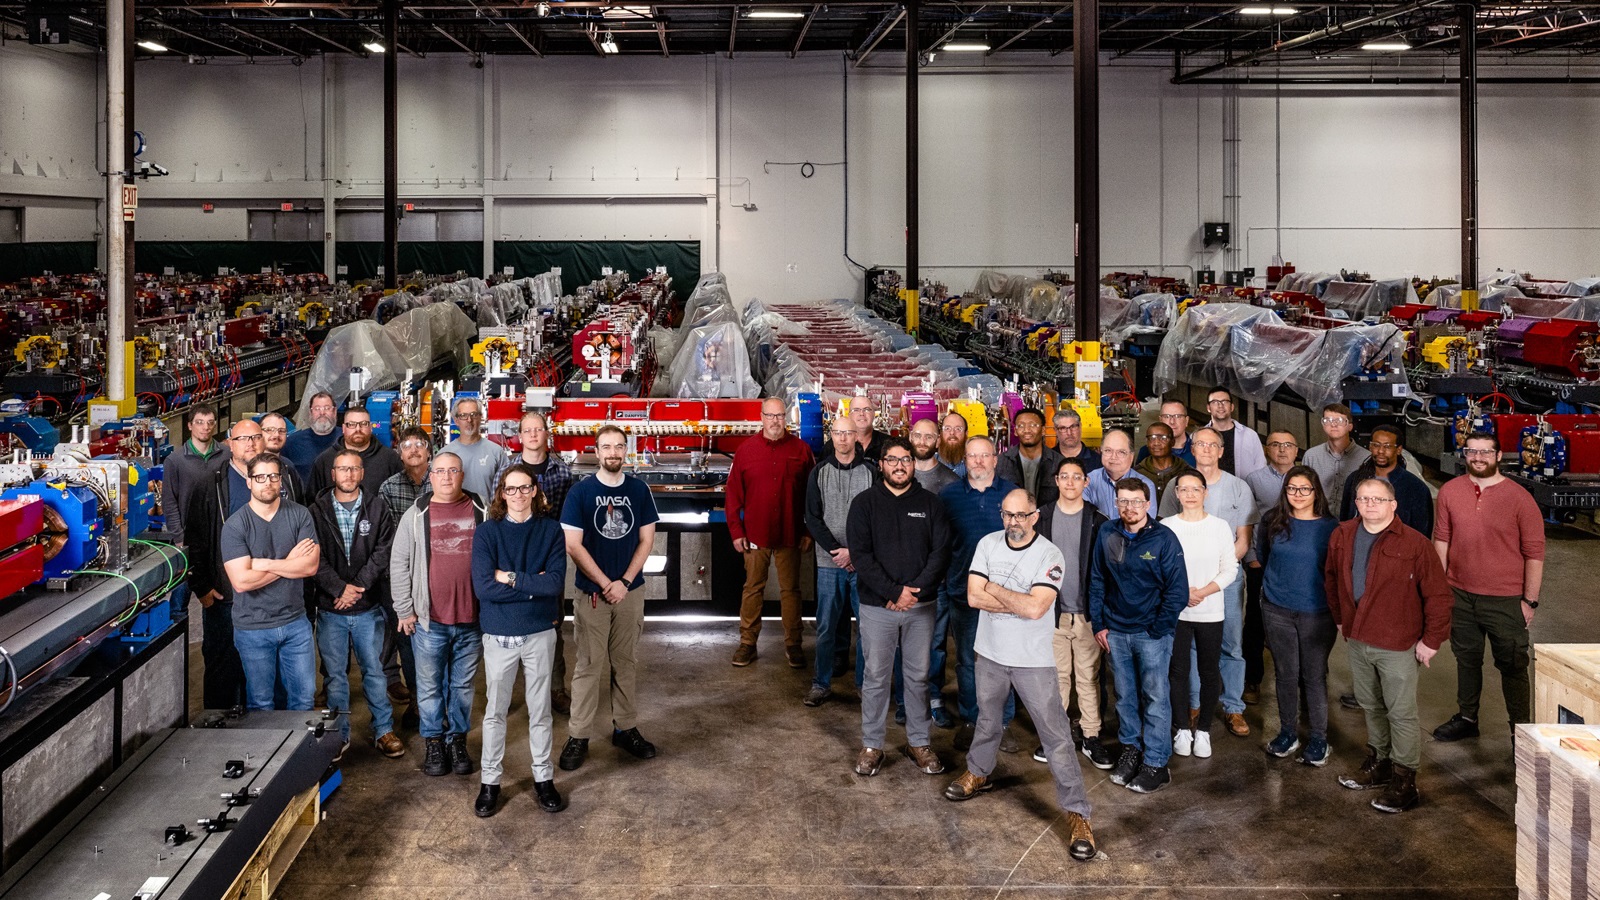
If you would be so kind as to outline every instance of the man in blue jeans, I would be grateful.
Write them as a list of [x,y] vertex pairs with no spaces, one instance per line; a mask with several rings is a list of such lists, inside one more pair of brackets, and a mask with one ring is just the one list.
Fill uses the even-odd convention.
[[[967,439],[965,460],[966,474],[964,479],[946,487],[940,495],[949,516],[954,539],[945,587],[950,603],[950,618],[956,644],[956,673],[959,715],[965,720],[955,735],[954,746],[964,752],[971,747],[979,714],[975,673],[979,612],[967,603],[967,576],[976,547],[984,536],[1002,530],[1001,505],[1005,497],[1018,486],[995,476],[997,457],[992,439],[980,436]],[[1011,753],[1020,748],[1008,734],[1002,739],[1001,749]],[[1008,696],[1003,722],[1008,724],[1014,715],[1015,700]]]
[[[350,709],[349,658],[353,647],[361,672],[365,699],[371,714],[374,746],[388,758],[403,757],[406,748],[393,731],[393,710],[388,693],[382,653],[387,626],[385,608],[389,603],[388,569],[395,528],[394,519],[382,494],[366,495],[362,488],[363,461],[359,452],[342,452],[334,459],[333,486],[318,496],[310,507],[322,552],[318,571],[311,583],[313,599],[320,613],[316,636],[325,674],[325,684],[329,706],[337,711]],[[349,714],[341,716],[341,757],[350,745]]]
[[281,498],[282,464],[276,454],[262,453],[249,460],[245,474],[250,488],[250,502],[227,519],[220,534],[219,555],[234,593],[232,616],[235,644],[243,666],[248,709],[273,710],[275,685],[282,684],[287,709],[308,710],[313,706],[316,673],[312,626],[306,614],[303,580],[316,574],[321,556],[312,519],[305,507]]
[[[851,618],[860,614],[855,570],[846,540],[846,524],[852,501],[879,481],[877,467],[856,441],[859,433],[851,416],[836,416],[831,428],[832,454],[823,458],[812,470],[807,486],[804,521],[815,543],[817,591],[815,677],[802,703],[810,708],[820,705],[830,696],[833,671],[849,658]],[[862,684],[864,668],[859,638],[856,643],[856,684],[859,691]]]
[[424,494],[400,517],[390,558],[390,588],[399,631],[412,637],[417,679],[414,696],[420,713],[420,731],[425,743],[424,775],[441,776],[450,771],[466,776],[475,770],[466,745],[474,698],[474,682],[482,649],[477,603],[471,580],[471,554],[476,526],[484,520],[485,509],[476,498],[463,491],[463,466],[458,455],[443,450],[434,456],[430,470],[431,493]]
[[1172,781],[1167,766],[1172,750],[1172,728],[1168,681],[1176,623],[1189,598],[1188,578],[1182,548],[1176,534],[1149,516],[1150,490],[1143,481],[1127,477],[1116,484],[1116,518],[1102,524],[1090,571],[1089,615],[1096,638],[1109,658],[1117,692],[1118,737],[1123,749],[1109,780],[1139,793],[1154,792]]

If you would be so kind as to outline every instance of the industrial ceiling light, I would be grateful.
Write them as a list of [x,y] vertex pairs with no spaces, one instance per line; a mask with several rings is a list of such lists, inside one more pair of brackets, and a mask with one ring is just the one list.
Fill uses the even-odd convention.
[[1406,51],[1411,49],[1410,43],[1403,41],[1381,41],[1379,42],[1371,42],[1361,45],[1361,49],[1365,51]]
[[1298,14],[1297,8],[1288,7],[1248,6],[1240,9],[1238,14],[1249,16],[1286,16]]
[[752,19],[800,19],[805,17],[805,13],[798,10],[768,9],[754,9],[746,12],[746,17]]
[[381,54],[385,52],[385,48],[382,44],[375,42],[367,42],[362,45],[368,52],[375,54]]
[[619,48],[610,32],[605,32],[600,43],[600,48],[604,54],[617,54],[620,52]]
[[938,49],[947,52],[986,52],[990,50],[990,45],[985,42],[974,41],[960,42],[951,41],[944,44]]
[[609,6],[602,9],[601,14],[603,18],[612,19],[632,19],[639,18],[648,19],[652,17],[651,6],[629,6]]
[[168,52],[169,48],[154,41],[150,40],[142,40],[137,42],[138,46],[154,53]]

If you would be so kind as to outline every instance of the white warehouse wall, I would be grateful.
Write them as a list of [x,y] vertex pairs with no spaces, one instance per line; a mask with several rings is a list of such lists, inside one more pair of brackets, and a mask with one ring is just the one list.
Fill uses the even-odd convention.
[[[401,193],[406,201],[485,206],[487,240],[699,240],[704,268],[725,270],[736,296],[788,300],[860,294],[860,265],[904,263],[904,77],[889,55],[860,67],[828,52],[788,57],[490,58],[482,69],[460,55],[400,59]],[[1102,71],[1102,260],[1106,268],[1265,268],[1276,247],[1302,269],[1360,268],[1378,275],[1450,275],[1458,269],[1456,89],[1171,86],[1167,67],[1118,63]],[[148,239],[242,239],[245,207],[332,200],[338,208],[370,208],[381,194],[381,62],[331,56],[306,62],[192,66],[175,57],[138,63],[138,125],[173,176],[143,187],[140,234]],[[1071,71],[1064,58],[1004,57],[986,63],[944,55],[921,77],[921,258],[923,273],[963,290],[984,266],[1026,272],[1071,267]],[[1553,278],[1592,274],[1600,192],[1584,174],[1600,162],[1600,90],[1590,87],[1484,85],[1481,105],[1482,267],[1514,266]],[[8,44],[0,48],[0,83],[26,85],[0,99],[0,205],[27,204],[28,240],[90,239],[97,231],[92,213],[97,80],[92,56]],[[1231,253],[1206,252],[1199,241],[1200,223],[1227,218],[1224,112],[1231,97],[1237,105],[1238,210]]]

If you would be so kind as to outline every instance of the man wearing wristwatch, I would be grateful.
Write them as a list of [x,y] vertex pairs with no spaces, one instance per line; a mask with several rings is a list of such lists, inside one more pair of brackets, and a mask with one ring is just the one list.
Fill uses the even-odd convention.
[[1432,732],[1436,740],[1451,741],[1477,736],[1485,638],[1500,676],[1511,726],[1530,721],[1529,632],[1542,588],[1545,547],[1543,516],[1530,493],[1498,472],[1500,449],[1495,433],[1467,436],[1464,454],[1467,472],[1442,486],[1437,499],[1437,517],[1432,537],[1454,596],[1451,641],[1458,671],[1458,713]]

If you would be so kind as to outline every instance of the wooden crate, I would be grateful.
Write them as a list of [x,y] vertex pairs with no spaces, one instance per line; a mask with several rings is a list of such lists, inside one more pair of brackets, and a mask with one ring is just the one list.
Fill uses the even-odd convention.
[[1534,648],[1534,723],[1600,725],[1600,644],[1536,644]]
[[293,799],[281,814],[256,852],[224,895],[222,900],[270,900],[288,869],[320,821],[320,785],[314,785]]
[[1517,798],[1515,819],[1517,831],[1516,878],[1520,897],[1530,900],[1583,900],[1600,896],[1600,799],[1600,726],[1520,725],[1516,731]]

